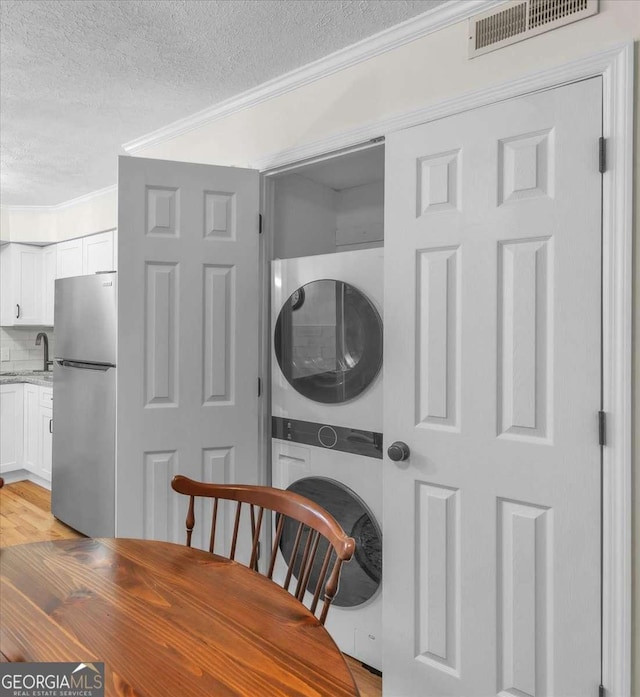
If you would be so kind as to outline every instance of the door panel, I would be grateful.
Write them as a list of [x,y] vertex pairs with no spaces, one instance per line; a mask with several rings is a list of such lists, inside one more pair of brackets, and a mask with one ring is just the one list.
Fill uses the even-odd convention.
[[600,177],[596,152],[601,131],[601,82],[599,78],[486,107],[390,135],[386,144],[385,299],[385,372],[384,431],[387,441],[403,440],[412,448],[409,460],[399,463],[384,460],[384,624],[386,637],[384,689],[386,695],[523,696],[596,694],[600,675],[600,461],[596,416],[600,402]]
[[119,161],[119,255],[117,535],[184,541],[187,498],[178,496],[169,488],[172,475],[181,473],[194,478],[230,482],[256,483],[264,480],[264,467],[258,461],[258,222],[259,180],[257,171],[125,157]]

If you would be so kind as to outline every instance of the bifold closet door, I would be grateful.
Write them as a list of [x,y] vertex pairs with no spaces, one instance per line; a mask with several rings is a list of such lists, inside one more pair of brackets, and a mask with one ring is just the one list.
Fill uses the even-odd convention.
[[[259,174],[252,170],[128,157],[122,157],[119,164],[118,265],[119,286],[118,329],[116,528],[118,536],[153,538],[184,542],[187,499],[171,492],[170,480],[177,473],[208,481],[258,483],[260,475],[258,459],[258,248]],[[196,536],[196,546],[208,545],[208,540]]]
[[384,464],[384,695],[497,696],[523,697],[596,695],[600,678],[600,452],[598,429],[601,365],[601,176],[598,165],[602,96],[601,79],[597,78],[481,108],[390,135],[386,142],[384,447],[401,440],[411,448],[408,460]]

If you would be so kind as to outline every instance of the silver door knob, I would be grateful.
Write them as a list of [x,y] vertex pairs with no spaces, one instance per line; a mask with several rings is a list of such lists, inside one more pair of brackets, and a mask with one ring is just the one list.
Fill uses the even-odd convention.
[[390,459],[397,462],[407,460],[410,455],[410,450],[409,446],[405,443],[400,441],[396,441],[389,446],[387,452]]

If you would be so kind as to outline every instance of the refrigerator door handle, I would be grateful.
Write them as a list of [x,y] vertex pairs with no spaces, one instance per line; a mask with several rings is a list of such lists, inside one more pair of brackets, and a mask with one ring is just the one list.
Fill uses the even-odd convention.
[[95,363],[60,359],[56,359],[56,363],[60,366],[88,370],[106,371],[116,366],[113,364],[99,363]]

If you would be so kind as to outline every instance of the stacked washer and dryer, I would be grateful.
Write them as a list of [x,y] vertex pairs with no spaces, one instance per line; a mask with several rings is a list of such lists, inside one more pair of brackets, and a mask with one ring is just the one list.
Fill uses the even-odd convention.
[[[381,588],[382,566],[382,351],[383,249],[379,248],[272,261],[272,326],[273,330],[272,389],[272,485],[292,490],[314,500],[331,512],[348,534],[356,539],[356,556],[342,570],[340,585],[325,625],[342,651],[380,671],[382,660],[382,611]],[[280,543],[284,556],[288,556],[294,542],[285,535]]]

